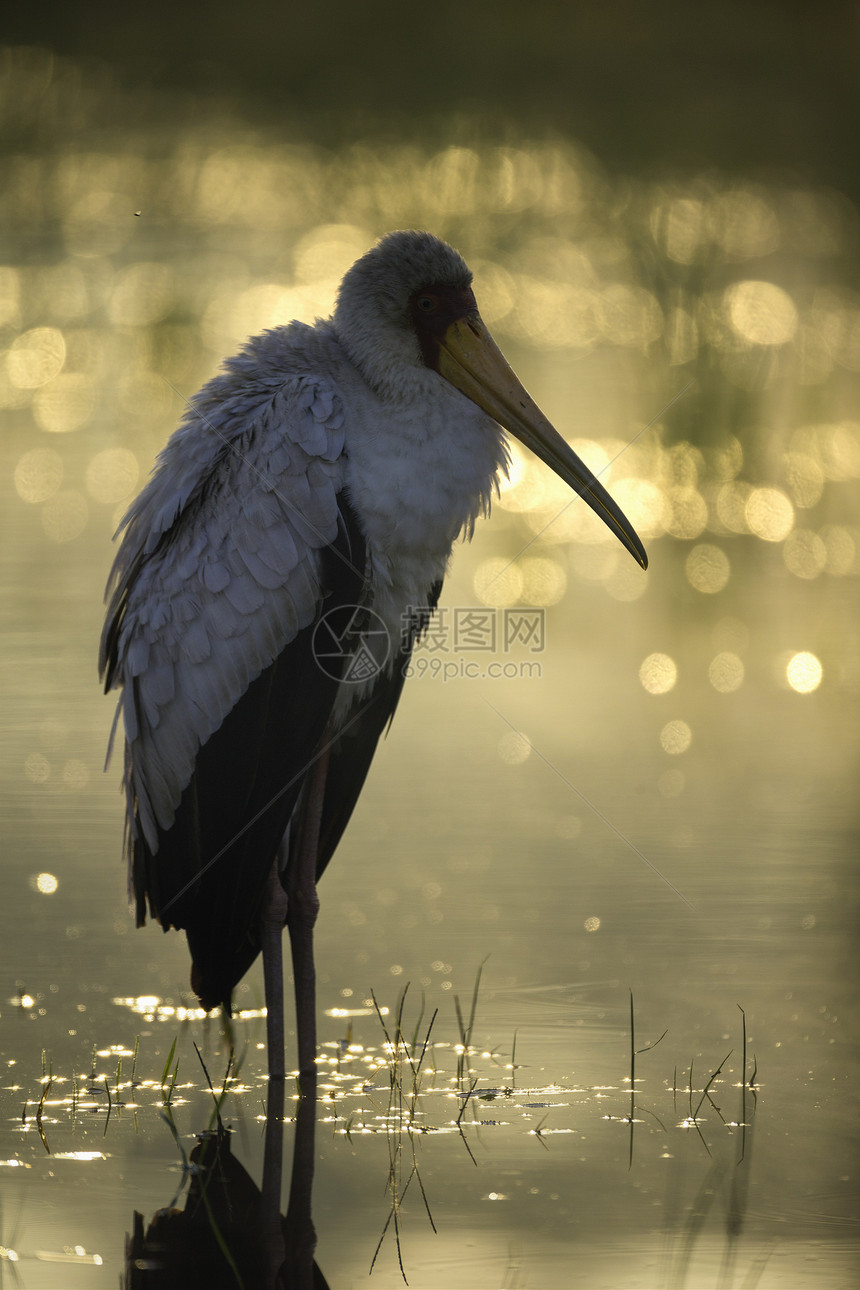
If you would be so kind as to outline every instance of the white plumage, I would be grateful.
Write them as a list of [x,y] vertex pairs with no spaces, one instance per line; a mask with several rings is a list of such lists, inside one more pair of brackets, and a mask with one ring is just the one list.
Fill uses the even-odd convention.
[[[324,867],[352,810],[381,731],[396,705],[413,640],[400,638],[409,612],[434,608],[453,542],[487,510],[507,453],[497,416],[585,495],[642,563],[645,555],[622,515],[529,401],[479,322],[466,265],[455,251],[427,233],[390,234],[345,275],[334,317],[310,327],[295,322],[255,337],[195,398],[122,524],[100,661],[107,686],[122,688],[129,849],[140,922],[146,901],[163,926],[186,927],[196,968],[196,987],[207,1006],[223,1001],[256,953],[261,892],[278,843],[300,801],[302,778],[323,736],[335,740],[326,803],[331,828],[318,868]],[[387,672],[358,687],[324,677],[312,657],[310,633],[324,611],[354,603],[381,616],[393,644]],[[480,364],[487,355],[495,366],[490,381]]]

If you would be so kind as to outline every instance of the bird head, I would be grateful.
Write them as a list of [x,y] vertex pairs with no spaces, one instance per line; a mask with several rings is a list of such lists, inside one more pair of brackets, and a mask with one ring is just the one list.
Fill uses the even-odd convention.
[[538,456],[598,514],[643,568],[648,567],[645,549],[628,520],[599,481],[556,431],[525,390],[482,321],[472,289],[472,274],[459,252],[427,232],[401,231],[388,234],[350,268],[342,280],[333,320],[338,337],[370,384],[380,392],[396,392],[407,373],[433,371],[460,391]]

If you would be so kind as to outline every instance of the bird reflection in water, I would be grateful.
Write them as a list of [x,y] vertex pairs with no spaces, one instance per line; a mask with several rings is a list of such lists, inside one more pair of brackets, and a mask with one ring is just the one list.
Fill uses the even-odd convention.
[[[287,1215],[271,1224],[264,1199],[266,1179],[262,1192],[231,1151],[231,1133],[219,1120],[217,1127],[200,1135],[190,1158],[188,1195],[183,1209],[173,1206],[158,1211],[146,1227],[141,1213],[135,1211],[132,1236],[127,1237],[123,1290],[237,1290],[328,1290],[328,1285],[314,1258],[315,1236],[310,1217],[313,1174],[313,1103],[303,1098],[297,1112],[294,1164]],[[268,1107],[267,1132],[280,1141],[277,1108]]]

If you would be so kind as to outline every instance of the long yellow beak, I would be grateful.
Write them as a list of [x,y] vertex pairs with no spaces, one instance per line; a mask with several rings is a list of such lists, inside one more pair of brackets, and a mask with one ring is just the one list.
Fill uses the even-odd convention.
[[474,313],[450,324],[441,339],[437,365],[439,373],[516,437],[588,503],[644,569],[649,564],[643,545],[626,517],[597,479],[548,421],[521,384],[478,314]]

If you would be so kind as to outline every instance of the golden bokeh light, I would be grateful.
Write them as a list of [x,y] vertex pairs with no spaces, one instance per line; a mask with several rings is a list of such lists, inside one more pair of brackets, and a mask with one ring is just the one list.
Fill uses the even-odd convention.
[[736,261],[769,254],[779,247],[779,224],[775,212],[761,190],[737,188],[717,195],[711,204],[710,221],[715,241],[721,246],[728,260]]
[[592,289],[557,281],[546,281],[517,273],[512,279],[514,301],[513,309],[500,320],[499,330],[501,335],[536,346],[552,349],[583,349],[595,344],[599,340],[600,332],[595,312],[595,297]]
[[514,307],[516,296],[516,287],[511,273],[503,266],[490,261],[477,259],[471,263],[475,277],[475,289],[481,315],[488,327],[492,328],[502,322],[511,312]]
[[[199,163],[195,176],[192,213],[206,225],[230,224],[255,225],[260,228],[273,227],[280,209],[281,220],[289,224],[290,209],[289,192],[278,192],[285,186],[290,168],[288,157],[273,150],[246,144],[231,144],[211,151]],[[313,166],[309,166],[308,183],[313,184]]]
[[102,451],[94,456],[88,463],[85,476],[87,491],[94,500],[103,504],[114,505],[128,497],[136,487],[140,471],[138,460],[131,451],[121,448],[111,448]]
[[62,780],[65,787],[75,791],[79,791],[85,788],[89,782],[90,774],[88,766],[79,759],[70,759],[63,765]]
[[520,598],[524,604],[539,607],[551,606],[561,601],[565,595],[567,584],[567,575],[561,564],[556,560],[544,557],[527,557],[518,562],[522,578],[522,586]]
[[851,371],[860,371],[860,305],[857,297],[848,287],[820,286],[815,292],[811,313],[812,323],[837,363]]
[[712,544],[705,543],[695,546],[688,555],[685,564],[685,571],[688,582],[696,590],[704,594],[716,594],[724,589],[728,582],[731,574],[731,566],[728,558],[722,549]]
[[41,894],[53,894],[58,890],[59,882],[55,875],[45,872],[36,874],[33,882],[34,888]]
[[510,259],[511,271],[524,277],[547,282],[562,282],[576,287],[597,288],[600,283],[600,275],[586,246],[582,243],[557,234],[549,235],[527,236]]
[[688,485],[682,485],[670,488],[667,495],[667,509],[669,514],[665,522],[665,531],[672,536],[683,540],[695,539],[706,529],[708,521],[708,508],[704,498],[696,488]]
[[12,384],[21,389],[36,389],[56,377],[62,369],[66,359],[66,348],[63,333],[56,327],[45,326],[32,329],[15,338],[6,356],[6,365],[9,378]]
[[516,604],[521,598],[523,587],[523,576],[518,563],[507,560],[503,557],[492,557],[481,562],[474,575],[473,582],[474,591],[481,603],[494,607],[505,607]]
[[591,508],[584,504],[563,481],[536,462],[536,467],[548,476],[541,494],[541,504],[525,512],[523,518],[528,531],[543,542],[557,545],[561,543],[602,543],[606,536],[611,536],[603,523]]
[[300,284],[311,285],[320,282],[338,284],[346,271],[373,243],[375,239],[371,231],[357,225],[347,224],[327,224],[317,226],[298,240],[294,249],[293,258],[295,281]]
[[[198,233],[192,252],[161,252],[155,208],[134,219],[160,173],[153,160],[121,148],[67,150],[57,160],[47,185],[34,190],[25,167],[8,180],[17,211],[56,210],[65,243],[54,262],[0,268],[0,321],[8,330],[0,360],[0,402],[20,438],[13,450],[15,492],[20,501],[39,505],[45,533],[56,543],[68,542],[84,532],[94,502],[122,512],[188,395],[215,371],[215,361],[261,329],[330,313],[338,280],[381,230],[420,220],[463,248],[473,267],[478,304],[531,387],[548,373],[552,412],[574,449],[602,480],[649,547],[662,536],[696,545],[684,555],[687,581],[709,596],[727,587],[733,568],[719,542],[729,533],[737,573],[750,535],[781,546],[786,569],[801,581],[860,573],[860,533],[831,502],[830,484],[860,478],[860,422],[844,417],[849,405],[815,399],[820,421],[796,424],[770,419],[766,408],[707,436],[670,418],[650,425],[654,409],[622,401],[603,416],[598,404],[578,403],[581,373],[609,354],[631,371],[643,360],[673,365],[707,361],[743,388],[762,389],[773,380],[823,381],[833,369],[860,370],[860,296],[844,283],[814,280],[803,290],[762,257],[778,250],[816,257],[839,255],[847,244],[842,207],[825,194],[708,177],[664,182],[637,196],[608,179],[588,153],[560,142],[494,147],[392,145],[335,155],[311,146],[243,140],[213,143],[194,134],[174,173],[172,218]],[[475,595],[486,605],[553,605],[563,598],[568,576],[601,586],[619,602],[633,602],[655,583],[629,560],[600,519],[531,454],[513,443],[510,481],[501,481],[499,508],[506,555],[481,562],[475,575]],[[34,427],[53,436],[91,427],[91,442],[77,455],[35,445]],[[632,253],[644,221],[655,262],[671,268],[671,286]],[[503,236],[475,216],[517,216]],[[541,554],[507,562],[538,534]],[[819,507],[818,531],[794,527]]]
[[705,458],[699,449],[687,441],[682,441],[662,449],[660,456],[661,472],[670,490],[695,490],[705,470]]
[[826,573],[836,576],[845,576],[856,570],[858,551],[858,542],[847,527],[838,525],[827,525],[821,529],[820,536],[825,545],[826,555]]
[[162,320],[170,311],[173,301],[173,277],[170,268],[162,263],[143,262],[127,266],[116,277],[108,307],[108,315],[112,323],[121,326],[149,326]]
[[8,351],[0,351],[0,409],[12,410],[26,407],[32,398],[32,391],[20,388],[11,381],[7,364]]
[[789,660],[786,666],[785,672],[788,683],[792,690],[800,694],[809,694],[818,689],[823,678],[823,669],[819,659],[812,652],[802,651],[793,655]]
[[615,454],[610,445],[603,441],[578,437],[569,441],[569,445],[572,449],[585,463],[591,471],[605,482],[606,473]]
[[528,472],[531,456],[514,441],[509,438],[508,443],[509,458],[507,468],[501,475],[499,479],[499,498],[495,500],[494,506],[517,511],[523,509],[520,505],[510,503],[516,490],[524,481]]
[[663,329],[663,314],[657,298],[643,288],[618,283],[611,285],[594,297],[593,306],[596,322],[601,334],[609,343],[624,347],[643,349],[661,336]]
[[204,314],[202,328],[208,342],[219,350],[226,343],[240,343],[266,329],[286,324],[295,319],[307,319],[319,314],[330,314],[334,301],[334,285],[326,286],[299,287],[273,282],[254,283],[236,294],[221,290]]
[[512,443],[509,475],[507,479],[500,481],[500,493],[497,504],[501,509],[515,513],[525,513],[548,509],[554,493],[551,482],[554,477],[535,457]]
[[797,366],[797,379],[801,385],[818,385],[827,380],[834,368],[834,358],[832,352],[821,334],[816,328],[801,321],[793,343]]
[[669,259],[679,264],[690,265],[695,262],[708,235],[706,207],[702,201],[689,197],[677,197],[653,208],[651,215],[651,230],[653,236]]
[[731,481],[736,477],[742,468],[744,459],[743,447],[738,439],[733,435],[729,434],[724,436],[710,452],[712,474],[719,481]]
[[718,490],[716,496],[716,511],[721,524],[732,533],[748,533],[749,529],[746,517],[746,504],[753,490],[750,484],[740,480],[734,480],[722,485]]
[[794,524],[794,509],[790,500],[782,490],[774,487],[753,488],[747,499],[744,513],[750,531],[763,540],[771,542],[785,541]]
[[713,688],[721,693],[732,693],[739,689],[743,682],[745,673],[744,664],[738,655],[730,651],[724,651],[715,656],[709,665],[708,672],[709,681]]
[[787,452],[782,461],[782,472],[788,491],[796,507],[803,509],[809,509],[816,505],[821,499],[824,487],[824,474],[821,466],[816,458],[805,452]]
[[78,372],[63,372],[44,384],[36,391],[33,401],[33,416],[37,425],[46,432],[61,434],[77,430],[88,421],[94,408],[95,398],[93,384],[89,376]]
[[36,448],[25,453],[16,464],[13,478],[17,494],[23,501],[33,504],[46,501],[58,491],[63,481],[64,469],[62,457],[55,450],[48,448]]
[[847,420],[836,424],[819,427],[819,439],[821,447],[821,458],[823,473],[829,480],[842,481],[860,478],[860,423]]
[[[666,523],[667,501],[666,496],[658,485],[646,479],[623,478],[612,484],[612,491],[614,498],[643,540],[656,536],[664,531]],[[601,522],[601,527],[606,538],[611,540],[611,535]]]
[[660,744],[664,751],[671,755],[679,755],[684,753],[689,749],[692,739],[692,734],[690,726],[682,720],[676,719],[665,724],[660,733]]
[[39,752],[33,752],[28,755],[24,763],[24,774],[31,783],[42,784],[49,780],[51,772],[50,764],[45,756]]
[[792,531],[788,536],[782,550],[784,562],[791,573],[800,578],[810,580],[819,576],[827,566],[827,548],[822,538],[810,530],[801,529]]
[[639,679],[644,689],[649,693],[655,695],[665,694],[673,689],[677,680],[677,666],[671,657],[662,653],[653,653],[644,660],[639,669]]
[[470,148],[451,146],[428,160],[424,173],[424,196],[429,210],[440,216],[463,215],[471,213],[476,208],[481,165],[479,154]]
[[734,284],[727,289],[724,297],[727,314],[732,327],[738,336],[751,344],[767,346],[785,344],[792,339],[798,327],[799,315],[793,300],[784,289],[770,282],[746,280]]

